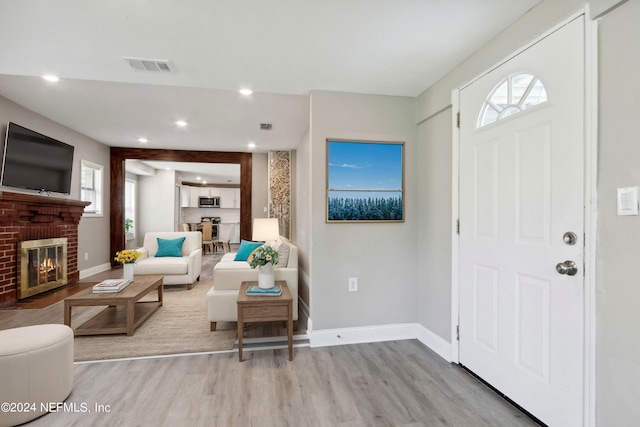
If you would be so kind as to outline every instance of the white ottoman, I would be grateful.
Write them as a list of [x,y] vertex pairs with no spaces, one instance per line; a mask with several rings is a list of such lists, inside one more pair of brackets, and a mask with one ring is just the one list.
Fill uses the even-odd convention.
[[[69,396],[73,383],[73,364],[74,350],[73,343],[74,335],[72,329],[65,325],[55,324],[46,324],[23,327],[0,331],[0,404],[4,404],[0,411],[0,427],[11,426],[24,423],[45,414],[41,407],[41,403],[62,402]],[[8,411],[5,403],[9,403]]]

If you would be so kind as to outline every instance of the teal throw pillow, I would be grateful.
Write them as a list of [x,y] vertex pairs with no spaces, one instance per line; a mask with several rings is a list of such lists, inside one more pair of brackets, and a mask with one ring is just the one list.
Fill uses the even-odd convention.
[[257,248],[263,245],[263,242],[258,242],[248,241],[242,240],[239,248],[233,261],[246,261],[251,253]]
[[174,239],[172,240],[157,238],[158,246],[158,250],[156,253],[155,257],[182,257],[181,249],[183,244],[185,240],[185,237]]

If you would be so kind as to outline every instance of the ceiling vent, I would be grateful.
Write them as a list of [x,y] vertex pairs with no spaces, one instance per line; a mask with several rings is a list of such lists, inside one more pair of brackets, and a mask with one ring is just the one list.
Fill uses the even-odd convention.
[[270,123],[261,123],[260,125],[260,129],[262,130],[266,130],[268,131],[272,129],[272,124]]
[[150,72],[169,73],[173,73],[174,71],[173,67],[169,60],[164,60],[148,59],[138,58],[124,57],[123,59],[134,69],[137,71]]

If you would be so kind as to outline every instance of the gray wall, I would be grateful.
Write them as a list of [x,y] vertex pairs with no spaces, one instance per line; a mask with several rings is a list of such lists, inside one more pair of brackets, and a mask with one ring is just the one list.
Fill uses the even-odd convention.
[[640,1],[632,0],[604,16],[599,23],[599,160],[598,183],[597,282],[596,306],[597,320],[597,413],[598,426],[623,426],[638,425],[640,421],[640,323],[640,289],[637,272],[634,267],[640,258],[640,216],[616,216],[616,188],[640,185],[640,146],[638,126],[638,116],[640,112],[640,30]]
[[309,131],[308,129],[295,152],[295,163],[296,165],[294,179],[295,185],[295,192],[292,192],[295,213],[292,240],[298,248],[298,260],[299,274],[298,293],[299,297],[304,303],[305,317],[309,315],[308,309],[310,306],[310,295],[309,278],[311,270],[310,260],[311,250],[311,169],[311,143]]
[[[104,178],[108,180],[110,175],[109,147],[35,113],[5,98],[0,97],[0,121],[2,125],[3,139],[7,123],[11,121],[66,143],[74,146],[74,161],[71,188],[71,193],[68,197],[76,200],[80,198],[80,160],[83,159],[103,166]],[[110,203],[108,195],[108,181],[105,181],[104,185],[105,193],[103,200],[104,215],[100,217],[83,217],[80,222],[78,233],[78,267],[80,271],[110,262],[111,256],[109,252],[109,221]],[[9,191],[36,194],[32,191],[3,187],[3,191]],[[63,194],[54,196],[64,198]],[[87,254],[87,261],[83,258]]]
[[446,109],[420,124],[418,130],[419,143],[418,152],[418,201],[419,205],[418,240],[417,250],[420,267],[417,277],[418,284],[416,301],[418,313],[418,322],[423,325],[427,325],[431,331],[449,341],[451,330],[451,259],[452,203],[451,199],[452,177],[452,132],[451,107]]
[[[416,322],[416,236],[417,222],[417,130],[414,120],[415,98],[366,95],[315,91],[311,95],[311,210],[310,214],[311,236],[310,271],[311,295],[311,310],[314,330]],[[405,141],[405,223],[326,223],[326,138],[372,141]],[[351,275],[359,278],[359,292],[348,292],[348,279]]]

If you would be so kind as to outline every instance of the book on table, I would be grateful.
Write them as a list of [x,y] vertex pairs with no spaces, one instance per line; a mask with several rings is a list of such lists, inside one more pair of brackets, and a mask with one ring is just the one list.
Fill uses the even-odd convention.
[[93,286],[93,293],[99,293],[118,292],[128,286],[132,282],[127,279],[107,279]]
[[246,294],[253,296],[278,296],[282,294],[282,289],[280,283],[273,286],[275,287],[264,289],[266,288],[261,288],[257,285],[252,285],[247,288]]

